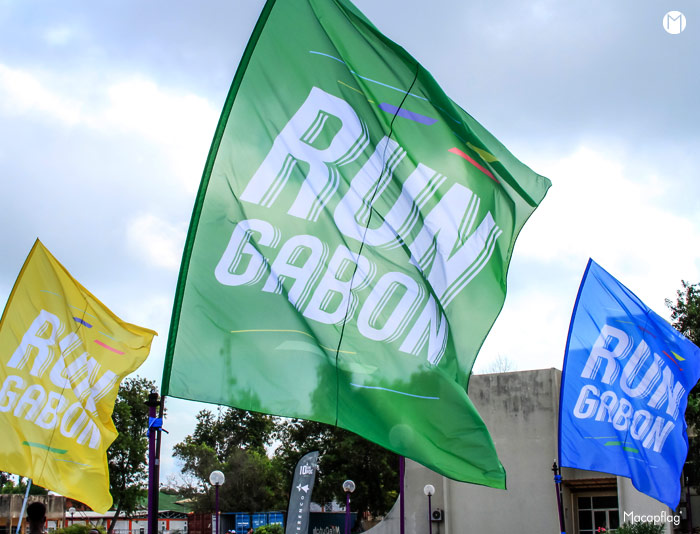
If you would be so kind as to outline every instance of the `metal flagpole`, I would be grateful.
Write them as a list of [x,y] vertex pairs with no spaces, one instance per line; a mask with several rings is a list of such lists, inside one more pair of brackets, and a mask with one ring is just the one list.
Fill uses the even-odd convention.
[[405,457],[400,455],[399,460],[399,479],[400,491],[399,495],[400,513],[400,534],[405,534],[405,501],[404,497],[405,489],[404,481],[405,473]]
[[[164,409],[164,397],[161,395],[159,405],[157,423],[153,425],[156,430],[156,446],[155,469],[156,490],[154,496],[155,499],[154,508],[156,512],[156,516],[159,509],[159,496],[160,474],[160,464],[161,446],[162,432],[169,433],[162,428]],[[157,527],[157,519],[156,521],[156,529]]]
[[[20,515],[18,520],[18,524],[16,534],[20,534],[22,522],[25,514],[27,505],[28,497],[32,483],[32,479],[28,477],[27,482],[27,486],[22,507]],[[11,531],[11,526],[10,529]]]
[[689,477],[684,473],[684,478],[686,490],[686,511],[688,530],[688,534],[692,533],[693,529],[692,511],[691,502],[691,496],[689,482]]
[[148,435],[149,443],[148,466],[149,471],[148,494],[148,513],[147,530],[148,534],[157,534],[158,506],[158,469],[157,462],[156,435],[162,424],[162,420],[156,419],[156,407],[160,406],[159,394],[154,391],[149,394],[148,400],[146,404],[149,408],[149,418]]
[[561,533],[565,534],[565,529],[563,509],[561,493],[561,470],[557,463],[556,459],[553,464],[552,471],[554,472],[554,476],[555,488],[557,500],[560,529]]

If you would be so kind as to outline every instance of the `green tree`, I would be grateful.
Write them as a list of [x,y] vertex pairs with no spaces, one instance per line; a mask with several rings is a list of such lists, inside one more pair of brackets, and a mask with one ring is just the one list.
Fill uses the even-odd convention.
[[616,534],[662,534],[664,531],[664,525],[660,524],[659,525],[649,522],[635,522],[637,523],[626,522],[613,532]]
[[193,434],[174,447],[174,454],[182,463],[182,472],[194,476],[197,484],[181,489],[183,494],[195,499],[195,506],[198,511],[211,511],[214,507],[214,493],[209,482],[209,475],[214,470],[221,470],[227,479],[220,489],[220,506],[223,511],[256,511],[286,508],[286,492],[285,477],[277,462],[267,456],[266,449],[275,440],[277,427],[274,417],[238,409],[230,408],[216,415],[206,409],[197,413],[197,423]]
[[672,311],[673,326],[680,332],[697,345],[700,346],[700,284],[691,284],[682,280],[682,289],[677,291],[676,300],[675,304],[669,299],[666,300],[666,304]]
[[110,478],[110,489],[114,502],[115,511],[114,520],[110,525],[109,534],[111,534],[119,515],[123,514],[128,518],[139,506],[146,493],[147,477],[147,460],[148,440],[147,436],[148,422],[148,408],[145,404],[150,392],[156,389],[155,383],[144,378],[135,377],[126,379],[121,383],[112,418],[119,434],[108,450],[107,454]]
[[[23,494],[26,492],[27,482],[28,479],[23,477],[18,477],[18,481],[15,485],[11,473],[4,472],[0,471],[0,494]],[[42,487],[32,483],[30,490],[30,495],[44,495],[48,494],[48,490]]]
[[313,450],[319,450],[319,469],[312,499],[318,503],[345,502],[345,495],[342,488],[343,481],[349,479],[355,481],[356,489],[351,497],[353,510],[362,512],[367,511],[375,516],[384,515],[392,506],[398,495],[398,475],[399,459],[397,455],[346,430],[322,423],[299,420],[291,420],[282,424],[279,434],[281,445],[277,450],[277,454],[286,472],[292,473],[299,458],[304,454]]
[[283,534],[283,529],[281,525],[277,524],[272,524],[268,525],[263,525],[254,530],[254,534]]
[[[695,344],[700,346],[700,284],[691,284],[682,280],[682,289],[678,290],[675,304],[668,298],[665,303],[671,310],[671,315],[673,322],[673,326]],[[696,385],[689,394],[686,412],[686,422],[688,426],[696,435],[689,438],[689,449],[687,461],[685,467],[685,473],[690,479],[692,485],[697,487],[700,483],[700,438],[697,434],[700,430],[700,386]]]
[[95,526],[91,524],[74,524],[66,527],[55,529],[51,534],[89,534],[91,530],[95,529],[101,534],[105,533],[104,527],[100,525],[99,526]]

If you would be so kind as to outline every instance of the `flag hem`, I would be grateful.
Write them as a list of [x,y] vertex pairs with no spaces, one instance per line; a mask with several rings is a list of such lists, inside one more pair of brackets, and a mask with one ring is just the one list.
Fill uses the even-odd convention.
[[572,312],[570,322],[565,349],[562,371],[562,377],[560,385],[559,407],[558,414],[558,419],[557,454],[557,458],[559,466],[562,467],[561,452],[561,442],[562,428],[561,423],[562,419],[561,415],[562,407],[562,399],[566,377],[566,373],[564,372],[566,368],[569,351],[570,342],[574,321],[578,307],[583,288],[593,260],[590,257],[581,280]]
[[[456,481],[496,489],[507,490],[507,472],[499,459],[499,463],[503,469],[503,476],[501,480],[502,484],[496,482],[492,483],[488,483],[484,481],[478,482],[457,478],[437,469],[435,466],[429,466],[416,459],[410,457],[403,453],[383,444],[376,444],[395,454],[406,457],[428,469],[445,477]],[[190,398],[189,396],[179,395],[169,395],[169,397],[183,400],[197,402],[217,406],[223,406],[231,408],[237,407],[226,404],[222,404],[216,401]],[[325,424],[332,427],[335,426],[352,433],[369,442],[376,443],[356,432],[345,427],[339,427],[331,422],[323,421],[316,419],[293,417],[297,419]],[[291,416],[267,412],[262,412],[246,409],[246,411],[279,417],[289,417]],[[489,436],[488,428],[484,422],[484,427]]]

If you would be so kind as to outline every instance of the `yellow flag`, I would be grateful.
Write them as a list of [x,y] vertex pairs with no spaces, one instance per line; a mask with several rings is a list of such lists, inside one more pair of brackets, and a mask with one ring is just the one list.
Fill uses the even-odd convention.
[[0,469],[31,478],[38,484],[61,494],[81,501],[101,514],[112,506],[106,451],[117,435],[111,416],[121,379],[138,368],[148,355],[154,331],[123,322],[71,276],[37,239],[17,279],[0,323]]

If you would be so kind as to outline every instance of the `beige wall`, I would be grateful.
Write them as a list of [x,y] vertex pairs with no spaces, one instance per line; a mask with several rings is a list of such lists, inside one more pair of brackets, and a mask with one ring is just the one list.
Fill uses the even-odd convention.
[[624,520],[624,515],[626,511],[630,515],[627,517],[646,515],[659,518],[661,522],[665,522],[666,528],[664,533],[671,534],[673,523],[667,520],[672,519],[673,511],[668,507],[648,496],[639,492],[634,488],[630,479],[618,477],[617,482],[621,524]]

